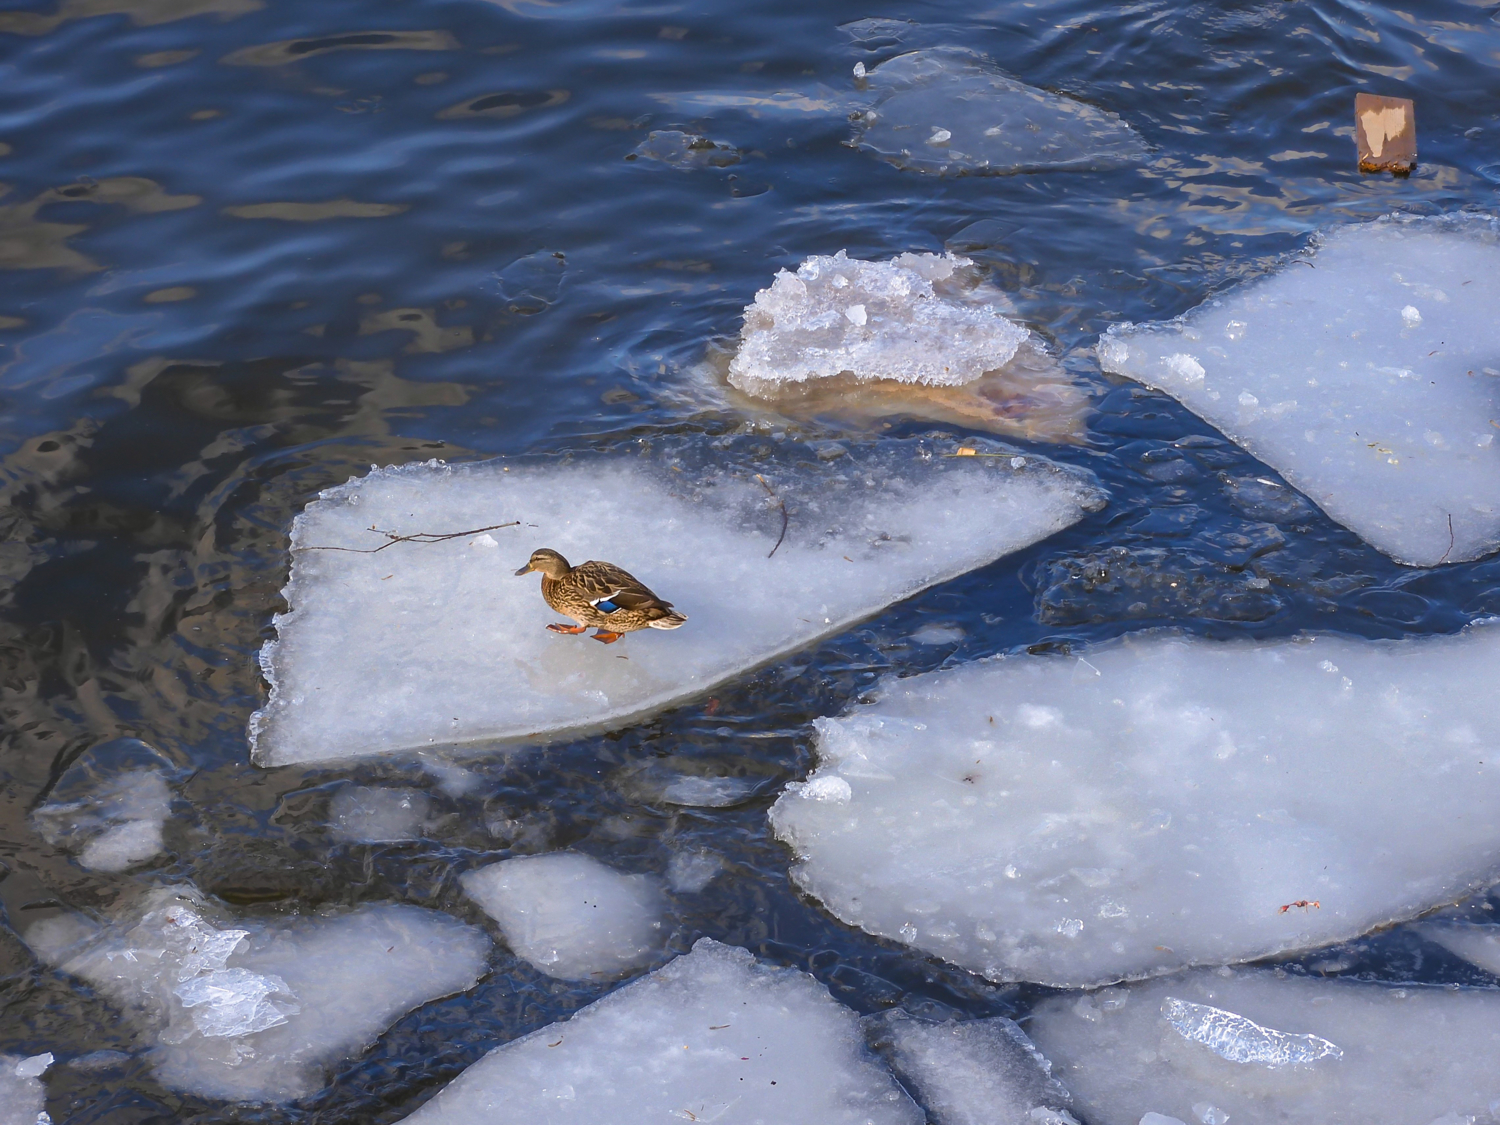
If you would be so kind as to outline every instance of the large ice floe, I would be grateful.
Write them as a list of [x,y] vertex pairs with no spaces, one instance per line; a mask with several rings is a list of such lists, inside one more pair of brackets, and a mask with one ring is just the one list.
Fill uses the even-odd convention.
[[74,851],[81,866],[97,871],[120,872],[153,858],[164,849],[163,827],[170,813],[172,796],[167,779],[172,763],[145,742],[128,738],[109,741],[87,749],[62,775],[49,794],[50,799],[33,813],[33,823],[47,843]]
[[1007,318],[1003,294],[987,284],[969,259],[951,254],[903,253],[886,262],[850,259],[843,250],[833,256],[811,255],[793,272],[783,269],[746,309],[738,349],[729,362],[728,382],[741,392],[796,418],[832,415],[856,419],[907,413],[1038,440],[1078,440],[1087,397],[1023,326]]
[[508,944],[520,956],[547,975],[563,979],[609,979],[648,962],[664,947],[663,918],[665,905],[658,881],[650,876],[625,874],[580,853],[556,853],[547,855],[516,857],[473,870],[460,877],[464,893],[495,919]]
[[885,61],[869,72],[864,83],[878,96],[870,108],[853,115],[856,143],[903,169],[936,174],[986,173],[997,174],[1050,170],[1104,170],[1144,158],[1148,150],[1137,133],[1117,115],[1071,98],[1031,87],[1001,72],[983,54],[961,47],[939,47],[908,52]]
[[1092,1125],[1284,1122],[1288,1125],[1490,1125],[1500,1118],[1500,992],[1292,977],[1278,971],[1218,969],[1080,996],[1061,996],[1044,1001],[1034,1012],[1027,1029],[1079,1102],[1079,1113]]
[[1465,214],[1426,218],[1396,217],[1332,229],[1272,275],[1224,293],[1171,323],[1115,326],[1098,343],[1101,366],[1169,393],[1279,472],[1334,518],[1398,561],[1423,566],[1474,559],[1500,547],[1500,316],[1500,222],[1487,216]]
[[51,1118],[45,1109],[46,1089],[40,1078],[55,1060],[51,1052],[27,1057],[0,1054],[0,1125],[52,1125]]
[[[1103,501],[1084,473],[992,446],[966,457],[947,439],[915,439],[842,446],[832,459],[767,437],[662,439],[613,454],[580,454],[457,465],[430,463],[382,469],[321,494],[293,524],[289,612],[275,619],[279,638],[261,652],[272,697],[250,723],[256,762],[273,765],[487,740],[537,738],[627,723],[856,622],[903,598],[1054,533]],[[514,569],[541,545],[559,550],[574,563],[598,557],[624,567],[688,615],[688,624],[672,632],[643,631],[610,646],[546,630],[559,617],[543,603],[535,576],[514,577]],[[514,521],[520,525],[441,543],[398,543],[379,553],[357,553],[388,541],[372,527],[400,533],[461,531]]]
[[1014,1021],[1004,1017],[937,1023],[911,1018],[899,1009],[866,1018],[867,1038],[889,1061],[906,1086],[918,1096],[934,1125],[1078,1125],[1067,1109],[1072,1100],[1070,1092],[1051,1075],[1051,1065]]
[[284,1102],[311,1094],[325,1085],[324,1067],[365,1049],[395,1018],[427,1001],[470,988],[484,972],[491,942],[481,931],[440,913],[406,905],[378,905],[281,921],[233,923],[214,905],[186,886],[155,889],[113,923],[102,926],[80,915],[64,915],[32,925],[23,938],[46,964],[89,982],[126,1012],[155,1044],[151,1056],[158,1079],[169,1087],[210,1097],[251,1102]]
[[1374,641],[1329,636],[1260,642],[1224,642],[1153,632],[1083,651],[1080,656],[1011,656],[882,684],[876,703],[818,722],[818,768],[805,783],[790,785],[771,812],[776,833],[796,851],[795,881],[841,919],[996,979],[1083,986],[1318,947],[1415,914],[1492,882],[1500,871],[1500,824],[1491,813],[1500,797],[1500,624],[1448,637]]
[[701,938],[691,952],[585,1008],[566,1022],[550,1025],[492,1051],[405,1120],[408,1125],[569,1125],[643,1125],[682,1120],[734,1125],[775,1122],[816,1122],[820,1125],[920,1125],[922,1113],[864,1049],[858,1018],[833,1000],[822,986],[805,973],[761,965],[746,951]]

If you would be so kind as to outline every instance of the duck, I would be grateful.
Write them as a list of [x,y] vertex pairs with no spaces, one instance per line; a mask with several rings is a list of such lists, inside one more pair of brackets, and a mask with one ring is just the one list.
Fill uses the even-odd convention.
[[687,620],[687,616],[662,599],[627,571],[611,563],[591,560],[572,567],[558,551],[542,548],[533,552],[526,565],[514,572],[519,577],[534,571],[542,573],[541,593],[549,607],[578,623],[572,626],[558,623],[548,625],[547,630],[567,634],[583,634],[591,627],[598,629],[591,638],[606,644],[613,643],[626,633],[646,628],[669,630],[680,628]]

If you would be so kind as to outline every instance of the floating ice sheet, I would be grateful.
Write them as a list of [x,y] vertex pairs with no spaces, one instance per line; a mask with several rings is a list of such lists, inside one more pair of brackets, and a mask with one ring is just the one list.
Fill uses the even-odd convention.
[[758,964],[747,951],[701,939],[692,952],[587,1007],[565,1022],[554,1024],[493,1050],[406,1120],[407,1125],[599,1125],[653,1125],[680,1120],[745,1125],[761,1122],[815,1122],[819,1125],[919,1125],[923,1115],[863,1049],[858,1020],[808,974]]
[[1105,370],[1133,378],[1172,395],[1278,471],[1335,519],[1399,562],[1424,566],[1474,559],[1500,547],[1500,317],[1500,223],[1485,215],[1454,215],[1432,218],[1397,217],[1334,229],[1317,239],[1308,255],[1288,262],[1278,273],[1219,296],[1171,323],[1115,326],[1099,341],[1098,356]]
[[1105,170],[1143,158],[1148,151],[1137,133],[1116,115],[1077,100],[1031,87],[999,71],[987,57],[965,48],[943,47],[908,52],[880,64],[868,73],[867,87],[879,96],[871,108],[855,116],[855,142],[903,169],[936,174],[984,173],[997,174],[1047,170]]
[[[1079,1115],[1094,1125],[1136,1125],[1152,1112],[1189,1123],[1284,1122],[1290,1125],[1425,1125],[1492,1122],[1500,1092],[1500,993],[1293,977],[1267,970],[1216,970],[1078,996],[1058,996],[1041,1003],[1027,1029],[1077,1099]],[[1184,1009],[1215,1012],[1213,1035],[1198,1037],[1199,1025],[1190,1018],[1186,1034],[1176,1018]]]
[[[853,445],[837,460],[823,463],[804,448],[743,438],[666,440],[630,455],[580,455],[450,466],[434,463],[379,470],[321,495],[295,522],[288,612],[275,620],[279,638],[261,652],[272,697],[250,723],[256,762],[275,765],[482,740],[536,738],[627,723],[863,619],[895,601],[1048,536],[1103,500],[1083,474],[1028,455],[954,457],[951,441],[918,439]],[[673,632],[643,631],[610,646],[545,630],[558,617],[542,602],[536,577],[515,578],[513,570],[541,545],[559,550],[575,563],[598,557],[623,566],[688,615],[688,624]],[[513,520],[524,525],[439,544],[400,543],[376,555],[306,548],[333,546],[369,548],[384,541],[369,526],[405,532],[465,530]]]
[[46,1091],[41,1076],[53,1063],[53,1056],[49,1053],[26,1057],[0,1054],[0,1125],[51,1125],[50,1115],[45,1111]]
[[867,1035],[892,1064],[904,1083],[916,1093],[935,1125],[1061,1125],[1074,1119],[1065,1115],[1072,1096],[1050,1073],[1052,1067],[1015,1023],[1003,1017],[937,1024],[908,1017],[896,1011],[866,1018]]
[[790,786],[771,811],[775,830],[797,852],[796,881],[841,919],[994,978],[1086,985],[1321,946],[1423,911],[1493,881],[1500,866],[1500,825],[1490,813],[1500,799],[1500,626],[1487,625],[1456,636],[1388,642],[1331,637],[1234,644],[1157,632],[1087,650],[1078,657],[1007,657],[882,684],[877,702],[818,723],[818,767],[806,784]]
[[512,858],[465,873],[460,879],[464,892],[496,920],[507,942],[517,954],[548,975],[562,979],[609,979],[648,962],[662,950],[666,938],[662,928],[664,904],[658,882],[649,876],[624,874],[578,852]]
[[147,744],[134,739],[116,739],[90,748],[65,772],[51,792],[51,799],[32,815],[38,831],[49,844],[67,847],[76,853],[79,864],[92,870],[116,873],[151,859],[164,849],[163,826],[170,813],[172,796],[165,775],[171,763]]
[[324,1066],[366,1048],[399,1015],[429,1000],[469,988],[484,971],[490,944],[482,932],[442,914],[405,905],[365,906],[344,914],[323,914],[271,925],[248,922],[237,928],[192,890],[179,887],[153,890],[139,907],[104,928],[77,915],[49,919],[30,928],[23,937],[46,963],[90,982],[153,1033],[158,1046],[151,1057],[159,1079],[169,1087],[211,1097],[241,1101],[284,1102],[315,1092],[324,1084]]

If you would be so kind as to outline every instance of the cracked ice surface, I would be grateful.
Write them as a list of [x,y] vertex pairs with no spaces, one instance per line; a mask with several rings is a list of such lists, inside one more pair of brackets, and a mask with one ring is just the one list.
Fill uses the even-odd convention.
[[1460,635],[1388,642],[1330,636],[1235,644],[1155,632],[1083,651],[1081,658],[1013,656],[882,684],[876,702],[818,722],[818,767],[805,784],[791,784],[771,812],[774,829],[796,851],[795,881],[841,919],[996,979],[1079,986],[1315,948],[1421,912],[1493,881],[1500,862],[1500,825],[1490,813],[1499,799],[1500,625],[1480,625]]
[[482,932],[439,913],[405,905],[364,906],[347,913],[315,915],[277,924],[228,925],[198,894],[179,887],[154,889],[134,911],[105,927],[73,914],[36,923],[23,937],[41,959],[61,971],[88,981],[155,1034],[158,1047],[151,1057],[159,1079],[170,1088],[236,1101],[285,1102],[317,1091],[324,1083],[323,1067],[363,1050],[400,1015],[427,1001],[471,987],[484,971],[490,944]]
[[1313,252],[1268,277],[1231,290],[1170,323],[1113,326],[1097,345],[1101,366],[1172,395],[1280,473],[1335,519],[1399,562],[1424,566],[1475,559],[1500,547],[1500,331],[1500,222],[1482,215],[1452,215],[1418,219],[1397,217],[1333,229],[1315,240]]
[[748,952],[704,938],[687,954],[562,1021],[492,1050],[406,1120],[407,1125],[600,1125],[652,1125],[679,1120],[741,1125],[770,1122],[815,1122],[819,1125],[920,1125],[922,1114],[882,1068],[865,1054],[858,1020],[807,973],[759,964]]
[[588,856],[576,852],[512,858],[467,872],[460,880],[464,893],[495,919],[512,950],[544,973],[560,979],[607,979],[649,962],[663,947],[662,919],[665,906],[658,881],[648,876],[623,874]]
[[1073,99],[1031,87],[1001,72],[982,54],[957,46],[908,51],[870,70],[866,84],[879,96],[871,108],[855,115],[855,142],[900,168],[932,174],[992,173],[997,174],[1045,170],[1102,170],[1144,158],[1148,150],[1136,132],[1117,115]]
[[839,251],[835,256],[809,256],[794,273],[783,269],[746,309],[740,347],[729,368],[729,382],[744,392],[765,397],[784,386],[849,374],[859,381],[886,380],[940,386],[965,385],[1009,362],[1029,334],[1027,329],[1007,319],[999,308],[963,284],[970,260],[952,255],[904,253],[887,262],[858,261]]
[[[1500,1098],[1500,993],[1486,989],[1459,990],[1292,977],[1278,970],[1222,969],[1043,1001],[1028,1023],[1028,1031],[1076,1097],[1080,1115],[1094,1125],[1135,1125],[1152,1112],[1185,1122],[1279,1122],[1288,1125],[1451,1125],[1492,1121]],[[1211,1043],[1198,1038],[1196,1022],[1184,1033],[1173,1018],[1185,1008],[1218,1012]],[[1268,1066],[1266,1047],[1277,1043],[1290,1049]]]
[[[261,651],[272,697],[250,723],[256,762],[266,765],[334,759],[452,743],[543,737],[626,724],[870,616],[892,603],[1044,538],[1104,503],[1086,474],[1028,455],[954,457],[952,441],[920,439],[854,444],[836,461],[822,463],[802,448],[752,437],[670,439],[634,446],[635,454],[575,455],[457,465],[419,464],[380,470],[323,493],[295,522],[288,612],[275,619],[279,639]],[[610,646],[544,629],[558,617],[542,602],[535,574],[517,579],[512,571],[541,545],[558,549],[574,563],[598,557],[625,567],[690,617],[675,632],[643,631]],[[311,546],[375,546],[370,525],[409,532],[465,530],[512,520],[527,525],[437,544],[398,544],[378,554],[302,550]],[[785,541],[777,548],[783,504],[787,512]]]

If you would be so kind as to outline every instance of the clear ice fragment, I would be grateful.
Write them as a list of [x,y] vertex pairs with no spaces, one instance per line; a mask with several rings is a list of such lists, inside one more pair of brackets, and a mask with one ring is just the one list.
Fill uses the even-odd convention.
[[1313,1063],[1322,1058],[1341,1058],[1344,1052],[1330,1041],[1309,1033],[1291,1034],[1262,1026],[1238,1014],[1210,1006],[1169,997],[1162,1002],[1162,1015],[1180,1035],[1189,1040],[1201,1044],[1228,1061],[1276,1068]]

